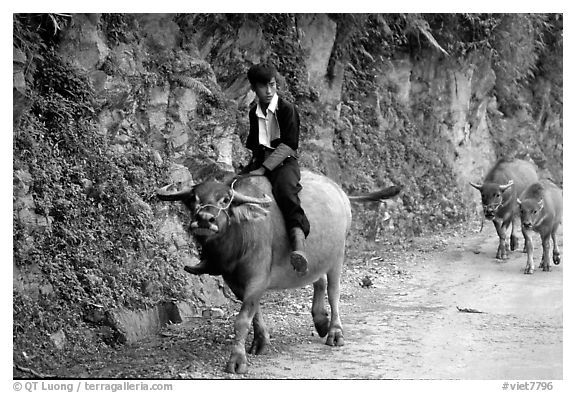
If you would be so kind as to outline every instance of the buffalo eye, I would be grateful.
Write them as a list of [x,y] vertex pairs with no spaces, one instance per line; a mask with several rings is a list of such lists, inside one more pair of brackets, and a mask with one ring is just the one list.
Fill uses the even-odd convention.
[[193,211],[195,206],[197,205],[199,201],[197,196],[193,195],[190,196],[182,201],[184,204],[188,209]]

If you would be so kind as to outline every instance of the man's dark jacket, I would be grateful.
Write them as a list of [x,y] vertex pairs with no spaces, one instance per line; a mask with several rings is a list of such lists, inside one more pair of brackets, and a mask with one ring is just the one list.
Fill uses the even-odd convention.
[[[294,105],[279,96],[276,114],[280,131],[280,137],[275,140],[271,141],[271,146],[276,149],[281,144],[288,146],[295,155],[298,148],[299,140],[299,131],[300,121],[298,113]],[[246,147],[253,152],[253,163],[260,166],[264,160],[265,149],[259,142],[259,127],[258,118],[256,114],[257,105],[254,105],[249,112],[249,119],[250,129],[246,144]]]

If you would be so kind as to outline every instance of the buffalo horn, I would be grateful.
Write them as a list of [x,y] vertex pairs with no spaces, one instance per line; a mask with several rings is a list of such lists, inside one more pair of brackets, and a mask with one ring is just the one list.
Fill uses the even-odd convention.
[[478,184],[470,182],[470,185],[475,188],[479,190],[483,189],[482,188],[482,186]]
[[156,190],[156,193],[159,199],[166,201],[175,201],[184,199],[190,195],[193,191],[193,187],[189,186],[182,188],[184,189],[178,190],[174,184],[169,184]]
[[263,205],[268,205],[273,201],[267,196],[265,196],[261,198],[249,196],[241,193],[235,190],[234,189],[233,196],[232,200],[238,204],[247,203],[251,203]]

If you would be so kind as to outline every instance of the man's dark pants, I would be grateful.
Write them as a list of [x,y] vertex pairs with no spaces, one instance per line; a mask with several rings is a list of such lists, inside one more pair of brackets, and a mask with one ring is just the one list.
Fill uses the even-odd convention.
[[292,228],[299,227],[303,230],[305,236],[307,237],[310,231],[310,225],[305,213],[301,206],[298,192],[303,188],[300,184],[300,170],[297,159],[290,157],[272,171],[266,174],[271,183],[274,196],[286,222],[286,227],[288,231]]

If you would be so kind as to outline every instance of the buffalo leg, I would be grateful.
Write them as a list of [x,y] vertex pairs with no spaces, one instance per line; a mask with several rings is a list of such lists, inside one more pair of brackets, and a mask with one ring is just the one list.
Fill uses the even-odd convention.
[[245,348],[245,344],[251,323],[259,307],[259,302],[261,295],[259,292],[258,296],[254,295],[245,299],[238,314],[234,325],[235,335],[232,347],[230,358],[227,364],[226,371],[230,373],[234,373],[243,374],[247,372],[247,361]]
[[541,235],[542,245],[542,259],[540,267],[544,270],[543,271],[549,272],[550,270],[550,234],[546,234],[548,235]]
[[513,232],[510,237],[510,250],[512,251],[516,251],[514,250],[518,249],[518,238]]
[[506,232],[506,228],[501,221],[495,219],[493,222],[497,233],[499,238],[499,245],[497,250],[496,259],[500,259],[503,260],[507,258]]
[[[530,237],[530,233],[524,229],[521,223],[520,224],[520,225],[524,241],[523,253],[527,253],[527,245],[529,240],[528,238]],[[531,242],[531,239],[530,240]]]
[[268,348],[270,344],[270,338],[268,330],[264,322],[261,311],[260,305],[258,303],[256,312],[253,319],[254,337],[252,344],[249,350],[250,354],[258,355],[266,353]]
[[523,226],[522,230],[525,240],[525,246],[527,254],[527,262],[524,273],[527,274],[533,274],[534,272],[533,249],[532,235],[530,230],[526,229]]
[[327,281],[325,275],[313,283],[313,298],[312,307],[311,311],[315,327],[320,337],[324,337],[328,334],[330,326],[330,322],[328,317],[328,313],[325,307],[325,301],[326,289]]
[[[508,230],[510,227],[510,221],[504,220],[502,223],[501,227],[502,231],[502,235],[504,239],[504,246],[505,254],[503,259],[509,258],[508,257],[508,251],[512,250],[511,249],[511,246],[509,240],[506,236],[507,236]],[[511,234],[510,239],[512,236],[512,232],[511,230]]]
[[557,227],[558,226],[554,227],[551,235],[553,243],[553,261],[555,265],[557,265],[561,262],[559,249],[558,249],[556,233]]
[[511,227],[510,244],[510,250],[512,251],[516,251],[514,250],[518,249],[518,237],[515,232],[515,220],[513,219],[511,223]]
[[339,313],[340,285],[341,263],[336,266],[327,273],[328,289],[328,299],[331,310],[331,316],[330,327],[327,339],[326,344],[330,346],[343,346],[344,342],[343,331]]

